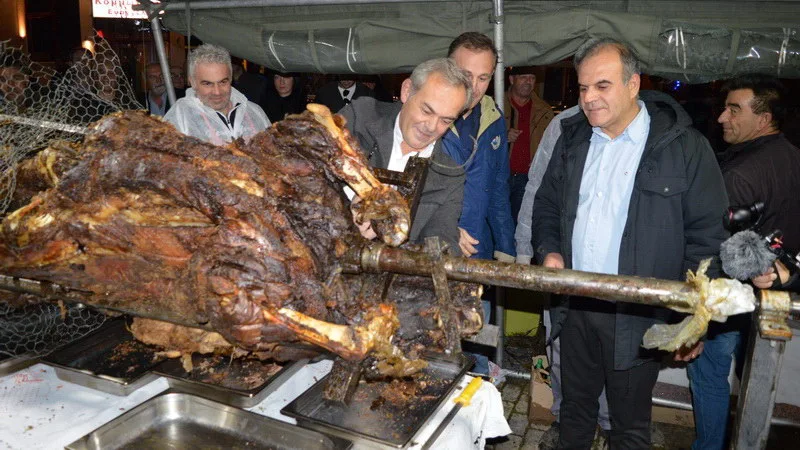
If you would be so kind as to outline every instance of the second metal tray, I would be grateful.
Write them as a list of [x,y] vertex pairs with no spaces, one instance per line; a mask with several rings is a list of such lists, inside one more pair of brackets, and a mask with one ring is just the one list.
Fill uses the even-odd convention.
[[323,393],[328,376],[323,378],[281,410],[282,414],[295,418],[300,426],[349,439],[355,443],[373,447],[377,444],[385,448],[405,448],[412,444],[415,437],[453,391],[472,363],[472,358],[462,354],[458,362],[430,358],[428,367],[424,369],[415,381],[395,380],[391,382],[359,383],[348,405],[325,400]]
[[151,399],[67,446],[71,450],[153,449],[158,448],[180,450],[218,448],[243,450],[272,449],[340,450],[351,448],[351,443],[345,440],[302,429],[293,425],[206,399],[182,393],[168,393]]
[[85,337],[58,349],[42,359],[43,362],[54,367],[57,375],[60,379],[114,395],[125,396],[142,386],[158,378],[155,374],[150,373],[151,369],[161,362],[164,358],[157,355],[158,349],[135,340],[133,336],[127,328],[127,321],[123,318],[107,322],[97,331]]
[[305,360],[288,363],[282,366],[257,360],[235,359],[226,356],[214,355],[192,355],[193,369],[187,373],[179,360],[166,360],[154,369],[154,373],[165,377],[173,390],[200,396],[229,405],[244,408],[255,406],[275,390],[309,361]]

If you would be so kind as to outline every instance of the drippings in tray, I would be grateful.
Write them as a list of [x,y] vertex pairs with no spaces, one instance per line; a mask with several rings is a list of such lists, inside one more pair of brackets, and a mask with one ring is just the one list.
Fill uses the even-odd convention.
[[236,358],[232,359],[228,356],[218,355],[192,355],[192,369],[189,373],[184,370],[179,361],[167,361],[159,370],[172,376],[202,383],[214,385],[236,390],[252,390],[263,385],[283,367],[279,364],[251,359]]

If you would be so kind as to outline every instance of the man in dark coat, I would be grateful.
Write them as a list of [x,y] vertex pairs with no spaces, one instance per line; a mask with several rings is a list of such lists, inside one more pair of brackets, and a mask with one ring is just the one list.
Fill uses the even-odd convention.
[[[532,229],[537,257],[544,267],[680,280],[689,269],[696,270],[701,260],[718,254],[720,244],[727,236],[720,219],[728,204],[721,173],[706,138],[690,127],[691,119],[671,97],[657,92],[640,92],[639,63],[632,51],[624,44],[608,39],[589,41],[580,48],[574,58],[580,90],[580,105],[583,112],[562,121],[562,133],[535,199]],[[612,426],[609,436],[611,448],[632,449],[650,448],[651,395],[659,370],[658,354],[645,352],[640,346],[646,329],[670,317],[669,309],[570,296],[566,303],[552,308],[553,336],[560,336],[562,347],[562,392],[560,448],[589,448],[596,428],[599,395],[605,386]],[[719,276],[719,264],[712,263],[708,276]]]
[[[774,78],[762,75],[745,75],[732,80],[722,89],[726,94],[725,109],[717,120],[723,126],[723,138],[730,146],[718,156],[731,206],[749,206],[756,202],[765,202],[761,227],[767,233],[779,228],[784,234],[784,246],[794,252],[800,250],[800,157],[800,150],[789,142],[779,130],[785,116],[784,87]],[[696,437],[691,449],[727,449],[726,440],[729,411],[730,389],[728,378],[733,357],[737,356],[740,368],[743,347],[741,343],[749,328],[750,315],[730,317],[725,323],[711,323],[705,340],[698,343],[685,359],[700,354],[688,367],[695,419]],[[786,289],[787,278],[775,282],[777,276],[772,269],[765,277],[769,284],[754,282],[758,287]]]
[[[167,95],[166,88],[160,64],[155,62],[147,64],[145,71],[147,89],[142,103],[151,114],[163,117],[172,106]],[[181,98],[186,94],[184,89],[175,88],[176,98]]]
[[314,102],[320,104],[327,106],[333,112],[337,112],[354,100],[365,96],[370,97],[374,97],[374,93],[365,85],[345,76],[341,76],[338,80],[330,82],[324,85],[317,91]]

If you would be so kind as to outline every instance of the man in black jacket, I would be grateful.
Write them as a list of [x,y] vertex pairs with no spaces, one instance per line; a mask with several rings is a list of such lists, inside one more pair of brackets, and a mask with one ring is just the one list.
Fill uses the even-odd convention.
[[[725,108],[717,121],[723,125],[723,139],[731,146],[718,156],[731,206],[744,206],[759,202],[765,202],[761,228],[766,233],[779,228],[784,234],[784,246],[794,252],[800,249],[800,150],[789,142],[779,130],[785,116],[785,109],[782,103],[785,94],[783,86],[775,78],[753,74],[736,78],[727,83],[723,89],[726,94]],[[730,318],[726,323],[711,323],[705,342],[699,342],[688,356],[699,355],[688,367],[696,427],[696,438],[692,449],[727,449],[725,442],[729,411],[730,388],[728,378],[733,355],[741,356],[743,334],[747,334],[749,316]],[[759,279],[753,280],[757,287],[785,289],[789,287],[779,281],[774,284],[776,275],[772,272],[763,277],[770,281],[769,285]]]
[[[678,280],[684,277],[688,269],[696,270],[700,261],[718,254],[720,243],[727,237],[720,218],[728,204],[721,173],[706,138],[690,127],[691,119],[671,97],[657,92],[639,92],[640,80],[637,59],[629,48],[615,40],[590,40],[579,49],[574,58],[580,90],[580,106],[584,112],[562,121],[562,132],[534,202],[532,229],[537,258],[547,267]],[[561,434],[558,448],[589,449],[597,421],[598,397],[605,385],[612,427],[609,437],[611,448],[650,448],[651,394],[660,368],[655,354],[646,352],[640,346],[645,331],[654,324],[665,321],[671,312],[661,308],[572,297],[551,309],[553,328],[551,337],[560,336],[562,347],[562,379]],[[712,264],[708,275],[718,276],[719,264]]]
[[332,113],[338,112],[352,101],[361,97],[374,97],[373,91],[363,84],[345,76],[340,76],[337,81],[330,82],[320,87],[315,96],[314,103],[322,104],[328,107]]
[[[148,111],[152,114],[163,117],[172,105],[170,103],[166,91],[166,86],[163,79],[161,67],[158,62],[148,63],[145,69],[146,81],[147,90],[145,94],[143,103]],[[177,98],[182,98],[185,94],[184,89],[175,88]]]

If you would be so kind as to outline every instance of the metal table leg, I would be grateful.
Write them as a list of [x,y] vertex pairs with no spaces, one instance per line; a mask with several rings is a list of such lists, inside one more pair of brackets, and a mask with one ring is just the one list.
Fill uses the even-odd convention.
[[791,314],[800,312],[800,302],[797,294],[780,291],[760,291],[760,305],[758,314],[753,317],[747,351],[731,445],[733,449],[762,449],[766,448],[784,353],[786,341],[792,338],[792,333],[787,324],[787,320]]
[[495,349],[495,363],[502,368],[503,366],[503,353],[505,337],[504,318],[505,289],[499,286],[495,288],[495,310],[496,324],[499,328],[499,333],[497,345]]

